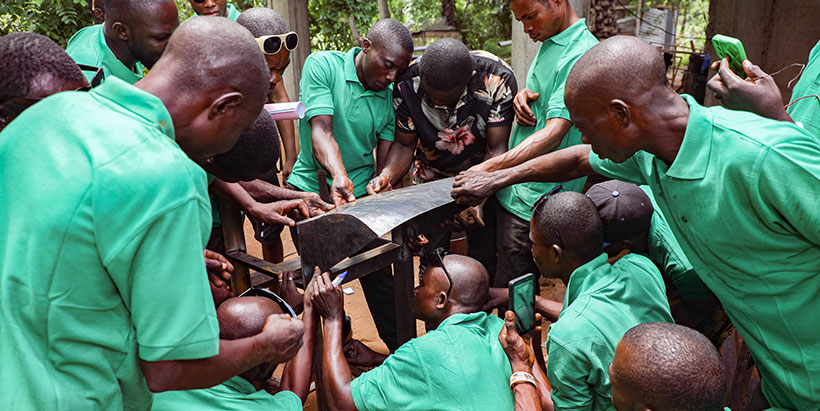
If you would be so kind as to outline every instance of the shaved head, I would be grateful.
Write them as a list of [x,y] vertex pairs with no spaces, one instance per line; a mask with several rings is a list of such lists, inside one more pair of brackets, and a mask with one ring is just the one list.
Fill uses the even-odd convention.
[[565,88],[565,100],[568,107],[582,96],[595,96],[598,100],[606,102],[612,99],[621,99],[629,103],[639,101],[649,97],[647,91],[657,88],[668,88],[665,65],[662,56],[658,50],[644,41],[632,36],[616,36],[605,40],[588,50],[574,65],[567,78]]
[[167,3],[174,3],[173,0],[110,0],[105,5],[105,16],[107,24],[119,21],[129,24],[137,19],[150,19],[157,11],[159,7]]
[[259,334],[262,330],[268,317],[274,314],[283,314],[281,307],[271,299],[263,297],[236,297],[224,301],[217,309],[217,316],[220,328],[220,338],[228,340],[233,340],[248,337]]
[[290,31],[287,24],[280,14],[270,8],[262,7],[255,7],[242,12],[237,20],[237,22],[250,31],[253,36],[257,38],[262,36],[283,34]]
[[479,261],[467,256],[455,254],[450,254],[443,257],[444,262],[453,282],[451,298],[457,303],[466,307],[475,307],[480,308],[487,302],[489,290],[489,275],[486,269]]
[[419,61],[419,75],[425,86],[441,91],[449,91],[455,89],[463,90],[468,84],[473,72],[473,60],[468,49],[461,41],[450,38],[434,41],[424,52]]
[[617,347],[611,368],[613,391],[613,401],[622,395],[629,396],[640,401],[637,405],[658,411],[669,410],[691,411],[712,410],[721,410],[725,387],[722,364],[717,351],[708,339],[698,332],[687,327],[670,323],[655,322],[640,324],[626,332]]
[[585,263],[595,258],[603,252],[603,226],[596,207],[592,200],[580,193],[569,191],[551,195],[545,200],[540,202],[533,212],[532,226],[535,231],[532,238],[548,247],[554,244],[561,246],[565,253],[572,255],[578,263]]

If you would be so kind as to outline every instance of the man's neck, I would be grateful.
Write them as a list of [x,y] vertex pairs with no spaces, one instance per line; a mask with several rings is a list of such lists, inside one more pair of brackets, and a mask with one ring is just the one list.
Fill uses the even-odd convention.
[[359,51],[359,53],[355,56],[354,61],[357,77],[360,82],[365,90],[369,90],[365,77],[363,65],[364,53],[363,51]]
[[467,307],[456,305],[450,305],[441,318],[434,322],[428,322],[428,326],[429,325],[433,326],[433,329],[437,329],[441,323],[442,323],[448,318],[454,315],[459,314],[470,314],[475,313],[481,311],[481,307]]
[[686,131],[689,118],[689,104],[670,89],[657,100],[653,102],[654,111],[649,113],[646,130],[652,130],[650,140],[645,150],[663,160],[669,167],[673,163],[681,147]]
[[104,23],[102,28],[106,44],[118,60],[124,64],[130,71],[135,71],[136,60],[128,49],[126,42],[123,41],[116,38],[116,35],[113,30],[109,25]]

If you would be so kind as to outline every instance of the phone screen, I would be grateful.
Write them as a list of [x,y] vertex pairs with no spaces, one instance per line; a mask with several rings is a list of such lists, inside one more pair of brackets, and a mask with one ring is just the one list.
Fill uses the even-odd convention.
[[534,275],[530,273],[509,281],[510,306],[515,314],[518,333],[524,335],[531,333],[535,327],[535,309],[534,311],[536,289],[535,288],[536,284]]

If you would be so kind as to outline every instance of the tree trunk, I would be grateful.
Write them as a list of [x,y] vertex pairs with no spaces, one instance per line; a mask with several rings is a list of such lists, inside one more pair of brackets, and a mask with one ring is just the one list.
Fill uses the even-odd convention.
[[379,14],[379,18],[381,19],[390,18],[391,16],[389,7],[388,2],[387,0],[378,0]]
[[455,0],[442,0],[441,15],[445,19],[446,23],[452,27],[455,27],[455,11],[456,9]]

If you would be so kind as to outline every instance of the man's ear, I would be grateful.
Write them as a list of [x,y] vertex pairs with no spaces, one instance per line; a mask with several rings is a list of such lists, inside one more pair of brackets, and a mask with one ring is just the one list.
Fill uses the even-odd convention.
[[103,21],[104,21],[104,13],[103,9],[99,8],[100,7],[95,7],[92,11],[93,16],[98,20]]
[[553,259],[555,264],[559,264],[561,262],[563,255],[563,249],[557,244],[553,244],[551,247],[551,256]]
[[369,39],[365,38],[362,40],[361,49],[362,47],[362,52],[367,53],[371,50],[372,46],[372,44]]
[[443,291],[438,294],[437,298],[436,307],[438,309],[443,309],[447,302],[448,298],[445,292]]
[[610,109],[616,120],[618,124],[625,128],[629,126],[631,121],[631,115],[629,107],[626,103],[619,99],[614,99],[609,102]]
[[225,115],[239,107],[244,101],[244,97],[242,93],[238,92],[230,92],[222,95],[212,102],[209,108],[208,119],[213,120],[216,116]]
[[130,33],[130,29],[126,25],[121,22],[114,22],[111,27],[114,33],[119,40],[127,41]]

